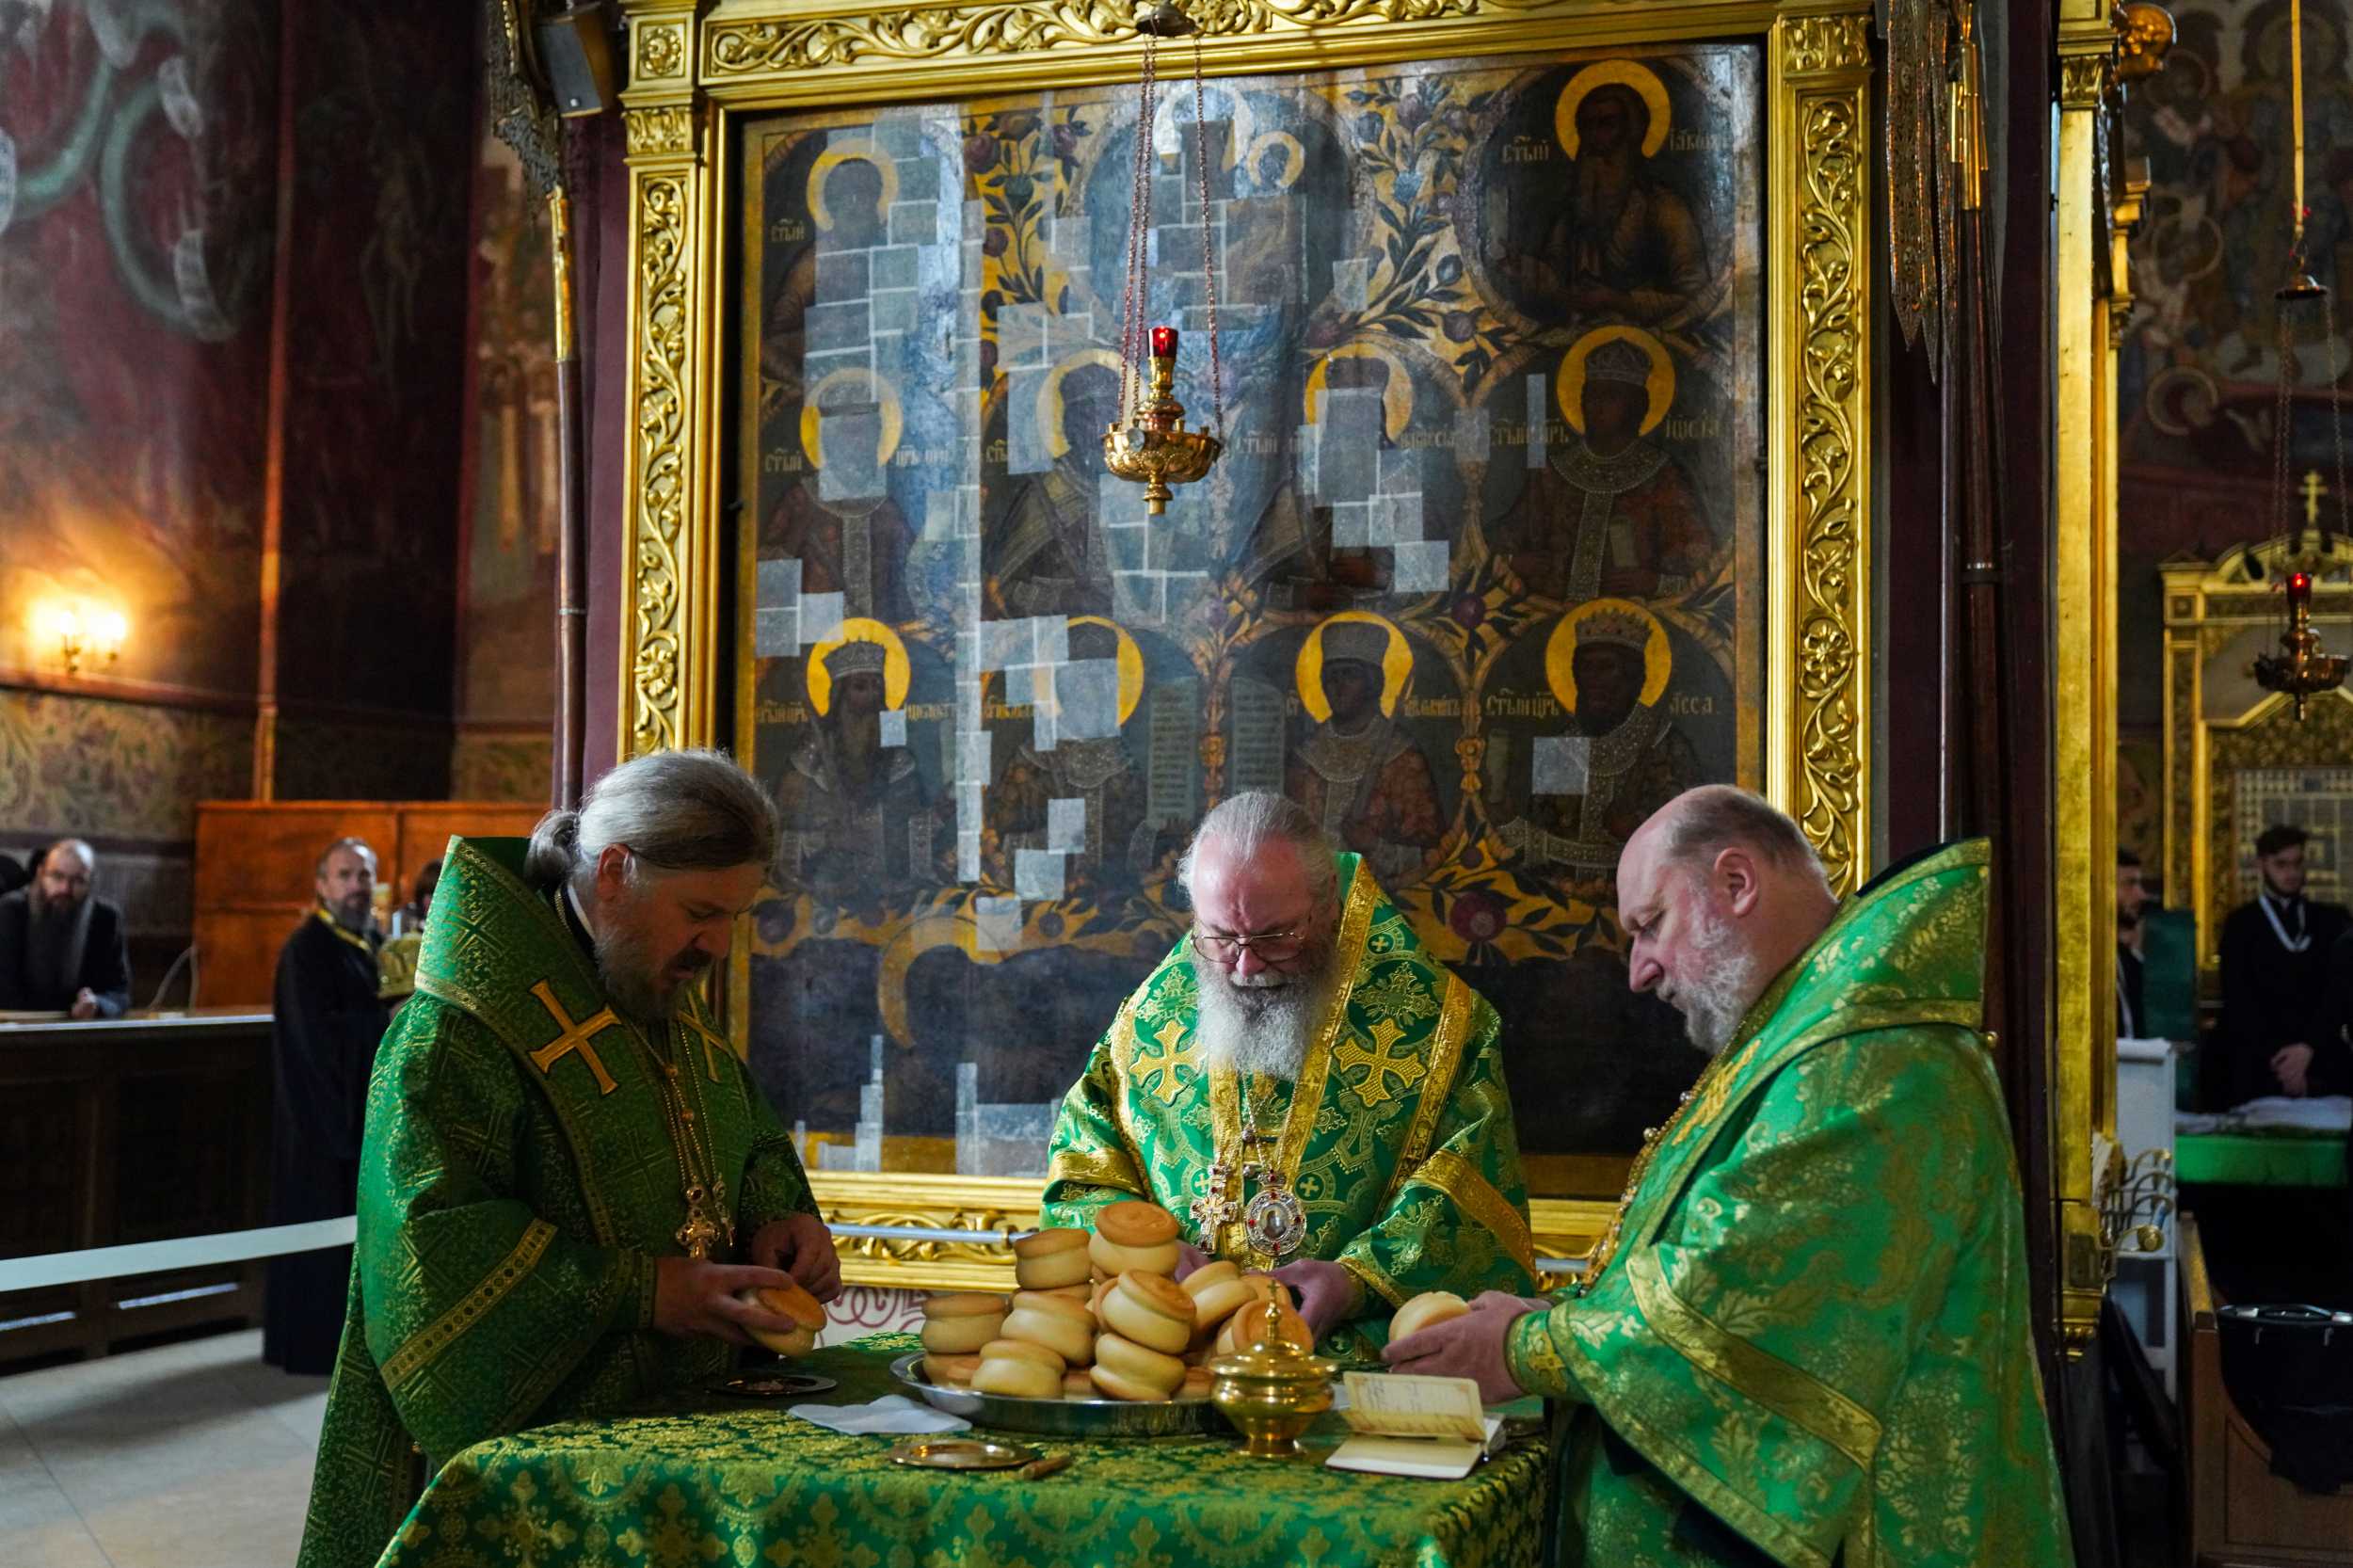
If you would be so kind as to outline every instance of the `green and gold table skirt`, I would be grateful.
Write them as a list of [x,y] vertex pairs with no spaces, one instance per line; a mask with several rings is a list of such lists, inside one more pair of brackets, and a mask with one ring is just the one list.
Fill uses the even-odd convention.
[[2178,1136],[2175,1147],[2175,1176],[2178,1183],[2327,1188],[2344,1186],[2347,1178],[2345,1138],[2343,1134],[2215,1133]]
[[[1457,1483],[1332,1471],[1321,1462],[1345,1432],[1331,1416],[1305,1440],[1309,1456],[1291,1462],[1245,1459],[1231,1435],[1092,1443],[1013,1434],[1014,1440],[1075,1457],[1067,1470],[1032,1482],[1012,1472],[963,1474],[902,1467],[886,1458],[898,1438],[835,1434],[770,1406],[703,1395],[674,1411],[618,1419],[554,1424],[475,1446],[448,1463],[419,1500],[378,1568],[791,1568],[799,1564],[871,1568],[952,1563],[964,1568],[1088,1568],[1110,1563],[1185,1568],[1369,1564],[1468,1568],[1536,1563],[1547,1512],[1548,1451],[1541,1441],[1513,1448]],[[799,1368],[840,1379],[840,1387],[811,1401],[850,1404],[894,1391],[886,1364],[916,1343],[910,1336],[880,1336],[806,1357]]]

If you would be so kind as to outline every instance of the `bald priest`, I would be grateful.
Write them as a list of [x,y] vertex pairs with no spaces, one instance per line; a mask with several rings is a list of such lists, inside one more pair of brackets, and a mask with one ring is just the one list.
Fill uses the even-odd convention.
[[1083,1226],[1107,1204],[1142,1195],[1172,1211],[1187,1237],[1186,1268],[1212,1256],[1273,1271],[1297,1292],[1301,1312],[1324,1344],[1341,1350],[1376,1345],[1394,1307],[1419,1291],[1532,1288],[1531,1243],[1519,1155],[1493,1007],[1431,956],[1356,855],[1337,853],[1306,809],[1281,795],[1245,792],[1218,805],[1202,823],[1177,873],[1193,903],[1195,925],[1120,1009],[1061,1108],[1051,1147],[1042,1224]]

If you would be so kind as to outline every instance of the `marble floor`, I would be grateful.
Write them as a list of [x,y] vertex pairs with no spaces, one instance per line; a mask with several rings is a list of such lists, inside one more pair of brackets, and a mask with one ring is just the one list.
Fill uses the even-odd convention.
[[325,1398],[325,1378],[293,1378],[261,1363],[258,1329],[0,1378],[0,1563],[8,1568],[291,1568],[297,1548]]

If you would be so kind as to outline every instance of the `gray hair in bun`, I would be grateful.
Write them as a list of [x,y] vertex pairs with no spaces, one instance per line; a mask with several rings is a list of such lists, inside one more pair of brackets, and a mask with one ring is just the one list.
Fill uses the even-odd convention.
[[550,811],[532,834],[525,863],[526,880],[542,888],[568,880],[584,891],[604,849],[619,844],[630,853],[633,864],[660,872],[726,869],[748,864],[770,865],[777,850],[779,828],[776,808],[766,790],[723,751],[693,749],[663,751],[632,760],[605,774],[590,789],[578,811]]

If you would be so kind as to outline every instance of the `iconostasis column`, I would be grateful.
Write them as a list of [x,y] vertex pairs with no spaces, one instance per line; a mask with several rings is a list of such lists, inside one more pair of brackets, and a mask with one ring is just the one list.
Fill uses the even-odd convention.
[[2060,1327],[2070,1358],[2080,1354],[2094,1331],[2113,1261],[2114,1240],[2104,1233],[2099,1208],[2103,1157],[2113,1153],[2115,1062],[2114,904],[2107,892],[2114,851],[2114,761],[2116,745],[2114,409],[2106,299],[2111,252],[2109,110],[2114,88],[2115,36],[2105,5],[2095,0],[2060,0],[2057,41],[2059,82],[2054,271],[2055,442],[2053,535],[2053,895],[2057,939],[2054,950],[2051,1133],[2060,1252]]
[[705,525],[716,504],[712,434],[716,410],[712,267],[717,251],[703,233],[712,217],[715,139],[693,81],[698,24],[694,5],[623,2],[630,24],[624,111],[630,201],[627,450],[624,470],[625,548],[619,755],[625,759],[669,747],[706,744],[715,739],[719,624],[715,531]]
[[1773,88],[1770,111],[1769,252],[1778,264],[1769,270],[1769,439],[1773,467],[1768,529],[1772,600],[1768,609],[1766,783],[1768,795],[1800,821],[1821,856],[1835,891],[1847,894],[1866,878],[1872,852],[1869,764],[1872,661],[1869,637],[1871,289],[1877,278],[1871,227],[1868,12],[1841,15],[1784,18],[1770,33]]

